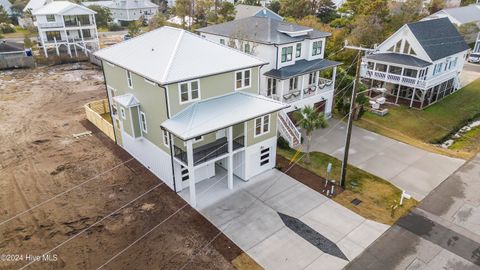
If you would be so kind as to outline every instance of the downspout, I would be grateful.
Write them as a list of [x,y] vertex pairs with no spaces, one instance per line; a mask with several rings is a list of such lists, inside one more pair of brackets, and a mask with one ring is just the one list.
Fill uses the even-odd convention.
[[112,113],[113,113],[111,109],[112,107],[110,102],[110,98],[108,90],[108,86],[107,86],[105,74],[104,69],[104,62],[105,61],[101,60],[102,69],[102,73],[103,73],[105,87],[107,95],[107,101],[109,106],[110,114],[112,121],[113,133],[114,131],[115,144],[118,144],[116,136],[115,126],[113,122],[115,118],[114,117]]
[[[170,148],[171,165],[172,171],[172,177],[174,189],[175,192],[177,192],[176,185],[175,173],[174,166],[174,158],[173,160],[174,155],[173,150],[174,144],[171,133],[169,131],[168,133],[168,137]],[[165,87],[159,85],[159,87],[163,89],[166,103],[167,117],[167,119],[171,118],[168,116],[170,115],[168,103],[167,91]]]
[[274,44],[274,46],[276,49],[275,65],[275,69],[278,69],[278,55],[279,49],[277,45],[278,44]]

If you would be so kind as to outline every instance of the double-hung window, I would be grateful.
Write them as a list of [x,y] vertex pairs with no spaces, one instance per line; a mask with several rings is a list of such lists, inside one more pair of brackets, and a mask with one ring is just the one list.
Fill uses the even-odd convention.
[[200,99],[200,91],[199,82],[200,81],[196,80],[194,81],[186,82],[180,84],[180,103],[184,103],[194,101]]
[[249,69],[245,70],[239,71],[235,73],[235,89],[238,90],[252,86],[251,85],[251,71],[252,70]]
[[323,41],[315,41],[314,43],[313,41],[312,56],[320,55],[322,53]]
[[273,78],[268,78],[267,81],[267,96],[276,95],[277,80]]
[[140,112],[140,118],[141,128],[144,133],[147,133],[147,125],[146,116],[144,112]]
[[132,88],[133,86],[132,76],[131,72],[127,70],[126,72],[127,74],[127,83],[129,88]]
[[298,77],[292,77],[294,78],[290,78],[289,83],[289,90],[292,91],[297,90],[298,86]]
[[301,51],[302,43],[297,43],[296,46],[296,58],[299,58],[301,55]]
[[292,59],[292,54],[293,48],[291,45],[290,47],[286,47],[282,48],[281,53],[281,61],[282,63],[293,60]]
[[269,132],[270,130],[270,115],[264,115],[266,116],[259,117],[254,120],[255,128],[255,137],[260,136]]
[[162,130],[162,132],[163,142],[166,147],[170,147],[170,144],[169,135],[168,131],[164,130]]
[[47,22],[55,22],[55,15],[51,14],[47,15],[46,14],[46,18]]

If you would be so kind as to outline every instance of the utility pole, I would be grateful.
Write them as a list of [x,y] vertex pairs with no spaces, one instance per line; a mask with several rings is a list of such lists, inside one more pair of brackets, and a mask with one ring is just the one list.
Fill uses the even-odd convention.
[[363,51],[371,51],[371,49],[353,46],[348,46],[346,42],[344,47],[348,49],[358,50],[356,72],[355,79],[353,83],[353,87],[351,99],[350,104],[349,114],[347,126],[346,138],[344,151],[344,155],[342,163],[340,182],[340,187],[345,188],[348,160],[352,129],[355,105],[356,96],[357,94],[357,90],[360,84],[360,71],[361,67],[362,59],[361,59]]

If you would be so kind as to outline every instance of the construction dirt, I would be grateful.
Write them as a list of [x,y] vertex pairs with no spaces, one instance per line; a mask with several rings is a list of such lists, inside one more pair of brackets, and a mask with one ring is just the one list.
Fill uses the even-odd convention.
[[[96,269],[100,267],[107,269],[258,269],[257,265],[214,226],[188,205],[175,193],[86,120],[83,105],[88,102],[105,98],[105,88],[101,70],[89,64],[71,64],[25,70],[0,71],[0,269],[17,269],[28,265],[27,269]],[[92,135],[74,139],[73,134],[92,131]]]

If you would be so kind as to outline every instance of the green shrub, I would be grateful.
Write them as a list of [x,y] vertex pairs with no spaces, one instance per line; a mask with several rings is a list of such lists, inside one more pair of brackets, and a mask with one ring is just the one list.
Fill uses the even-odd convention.
[[290,147],[289,144],[287,140],[280,136],[279,136],[277,140],[277,145],[279,148],[287,150],[291,148]]
[[108,30],[111,31],[118,31],[123,30],[123,27],[116,23],[109,23],[108,26]]

